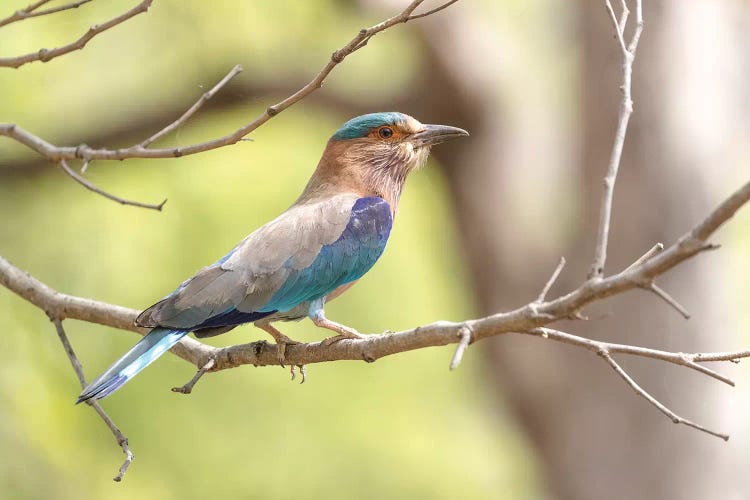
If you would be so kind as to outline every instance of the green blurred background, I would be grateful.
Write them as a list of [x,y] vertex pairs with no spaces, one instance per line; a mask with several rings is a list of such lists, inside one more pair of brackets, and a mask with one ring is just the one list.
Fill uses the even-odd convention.
[[[244,367],[206,377],[189,397],[168,392],[191,378],[195,367],[168,355],[103,406],[128,437],[136,459],[121,485],[110,480],[123,458],[107,429],[90,408],[72,405],[78,384],[45,315],[9,293],[0,293],[2,338],[0,356],[0,490],[2,498],[337,498],[398,496],[444,498],[485,496],[498,489],[519,494],[532,488],[526,454],[512,432],[497,432],[497,403],[480,392],[479,358],[469,353],[462,369],[449,374],[450,348],[427,350],[379,360],[375,365],[347,362],[309,366],[305,385],[290,382],[288,369]],[[141,200],[169,199],[163,213],[121,206],[89,193],[50,167],[38,176],[15,171],[0,180],[0,240],[4,257],[62,291],[137,308],[145,307],[292,203],[304,186],[330,134],[349,116],[310,100],[252,134],[254,141],[178,160],[91,164],[88,179],[121,195]],[[123,124],[137,116],[184,108],[237,62],[245,66],[237,85],[289,81],[279,92],[292,92],[297,81],[315,73],[335,46],[342,45],[362,24],[378,22],[379,13],[364,14],[339,2],[169,2],[156,2],[149,12],[102,36],[80,54],[2,74],[2,116],[56,142],[77,141],[99,128]],[[330,317],[368,333],[402,329],[440,319],[462,320],[473,312],[459,257],[442,178],[432,165],[410,181],[386,255],[366,279],[327,308]],[[412,75],[407,64],[415,59],[415,43],[407,30],[395,29],[342,66],[328,86],[338,92],[394,94]],[[3,53],[19,53],[43,45],[55,45],[134,2],[96,2],[74,11],[7,27],[0,42]],[[89,379],[137,340],[134,334],[78,322],[65,323]],[[263,111],[272,95],[228,109],[207,109],[163,143],[186,144],[229,132]],[[266,338],[262,331],[245,326],[210,343],[223,346]],[[285,326],[284,331],[295,339],[319,340],[321,334],[308,322]],[[26,161],[29,154],[3,140],[0,155]],[[384,64],[392,68],[386,81],[362,80],[357,74],[378,72]],[[155,130],[137,130],[137,135],[118,142],[138,141]],[[22,2],[2,5],[3,12],[24,6]],[[391,63],[393,50],[404,55]]]
[[[427,122],[442,122],[467,128],[474,134],[467,146],[449,146],[409,180],[387,253],[359,285],[327,307],[328,316],[365,332],[403,329],[441,319],[458,320],[524,303],[533,298],[560,254],[587,262],[591,253],[575,249],[595,211],[586,206],[588,177],[597,198],[601,175],[586,176],[588,130],[595,128],[583,104],[602,86],[590,47],[610,43],[607,18],[586,3],[462,1],[438,15],[382,33],[337,68],[320,91],[251,134],[252,141],[180,159],[92,163],[86,177],[109,192],[141,201],[169,200],[162,213],[121,206],[90,193],[13,141],[0,141],[0,254],[59,291],[136,308],[145,308],[292,203],[305,184],[330,134],[345,120],[362,112],[399,109]],[[700,448],[707,457],[675,471],[694,471],[701,488],[686,482],[682,491],[697,498],[712,485],[706,461],[735,464],[722,479],[724,487],[746,461],[747,433],[727,449],[673,426],[586,355],[552,345],[538,357],[539,341],[472,345],[460,369],[448,372],[452,348],[429,349],[385,358],[374,364],[339,362],[309,366],[306,384],[291,383],[286,369],[244,367],[206,376],[189,397],[168,391],[192,377],[195,367],[168,355],[102,405],[127,436],[136,459],[121,485],[111,481],[123,458],[108,430],[90,408],[72,405],[80,388],[50,324],[41,311],[0,289],[0,495],[1,499],[200,498],[601,498],[598,484],[610,481],[597,467],[628,484],[615,498],[667,498],[665,487],[644,476],[654,467],[648,446]],[[159,145],[194,143],[231,132],[308,81],[356,31],[393,14],[407,2],[291,1],[155,1],[150,11],[94,39],[85,50],[50,61],[0,71],[0,119],[20,125],[54,143],[118,147],[138,143],[175,118],[238,62],[246,69],[195,117]],[[677,195],[669,204],[686,219],[647,232],[647,238],[670,241],[747,176],[748,130],[742,122],[717,141],[697,130],[706,160],[728,166],[706,178],[703,164],[661,169],[638,174],[642,183]],[[711,278],[722,291],[704,317],[725,319],[726,335],[712,343],[680,344],[681,336],[653,337],[661,348],[725,350],[748,338],[735,335],[747,294],[749,218],[745,213],[721,241],[728,247],[723,263],[712,260]],[[0,57],[59,45],[135,4],[135,0],[94,1],[76,10],[8,26],[0,29]],[[135,334],[69,320],[64,323],[89,379],[137,340]],[[735,434],[750,397],[738,391],[713,411],[705,411],[700,391],[687,388],[658,394]],[[647,111],[637,107],[632,151],[624,161],[661,165],[668,153],[649,154]],[[651,17],[663,36],[681,37],[674,2],[659,2]],[[267,338],[263,332],[245,326],[210,341],[216,346]],[[609,421],[625,445],[602,451],[598,422]],[[322,334],[305,321],[282,330],[294,339],[319,340]],[[470,227],[472,203],[498,215],[492,226]],[[691,275],[692,281],[676,285],[700,319],[702,303],[688,293],[704,279]],[[627,168],[621,198],[641,205],[644,188],[628,187]],[[669,184],[682,176],[703,185],[698,196]],[[748,10],[727,0],[719,17],[729,21]],[[664,390],[663,367],[649,365],[643,373]],[[0,3],[0,18],[26,5],[26,0]],[[601,112],[607,125],[602,147],[608,149],[615,115]],[[616,80],[617,56],[615,45],[603,58]],[[626,241],[650,224],[633,227],[620,221]],[[483,248],[472,229],[498,237]],[[593,335],[610,339],[607,324],[596,323]],[[565,377],[584,366],[583,385]],[[587,18],[596,15],[598,38],[588,32]],[[638,63],[650,69],[660,65],[647,54]],[[671,329],[683,328],[659,306]],[[732,404],[743,407],[734,418],[724,418]],[[607,104],[617,109],[615,83]],[[617,261],[626,264],[645,243]],[[565,416],[575,405],[586,417]],[[710,97],[706,109],[725,109]],[[708,115],[727,128],[725,115]],[[657,469],[667,483],[673,472]],[[660,109],[669,125],[671,109]],[[601,416],[610,410],[623,420]],[[602,314],[624,311],[615,305]],[[497,187],[488,195],[481,185]]]

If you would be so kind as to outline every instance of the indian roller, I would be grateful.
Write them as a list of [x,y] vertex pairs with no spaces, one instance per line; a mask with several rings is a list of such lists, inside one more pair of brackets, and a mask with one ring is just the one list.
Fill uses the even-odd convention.
[[384,251],[398,206],[404,183],[409,173],[424,164],[433,145],[468,134],[465,130],[451,126],[423,124],[408,115],[397,112],[381,112],[359,116],[346,122],[329,140],[318,165],[299,198],[282,214],[249,235],[223,257],[185,281],[174,291],[138,315],[135,325],[153,329],[132,348],[82,391],[77,402],[103,398],[116,391],[190,332],[199,338],[215,336],[249,322],[270,334],[276,341],[281,366],[286,343],[295,343],[272,325],[279,321],[295,321],[309,317],[315,325],[336,333],[326,341],[363,338],[356,330],[326,318],[323,305],[348,289],[372,267]]

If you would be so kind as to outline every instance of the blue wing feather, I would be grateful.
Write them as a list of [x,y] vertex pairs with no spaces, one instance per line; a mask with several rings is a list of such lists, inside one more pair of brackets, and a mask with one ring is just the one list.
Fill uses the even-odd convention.
[[[245,312],[231,308],[209,318],[189,329],[193,330],[238,325],[256,321],[279,311],[286,312],[305,302],[314,300],[329,294],[340,286],[359,279],[369,270],[383,253],[392,227],[392,216],[388,203],[380,197],[359,198],[354,204],[348,224],[338,239],[331,244],[322,246],[318,255],[309,267],[299,270],[293,270],[282,285],[265,305],[256,311]],[[291,269],[293,260],[290,258],[283,266]],[[218,262],[224,262],[232,255],[232,251]]]
[[384,251],[392,225],[392,216],[389,204],[381,197],[367,197],[356,200],[348,223],[341,235],[335,242],[323,246],[314,261],[306,268],[292,271],[282,286],[260,310],[260,312],[275,311],[287,311],[304,302],[315,300],[329,294],[341,286],[356,280],[363,276],[375,263]]

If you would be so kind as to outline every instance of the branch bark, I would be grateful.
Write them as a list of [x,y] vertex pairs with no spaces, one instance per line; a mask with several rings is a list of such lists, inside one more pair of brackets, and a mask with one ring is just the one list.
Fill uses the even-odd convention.
[[[75,41],[60,47],[50,49],[42,48],[37,51],[23,55],[0,58],[0,67],[18,68],[26,64],[37,61],[46,62],[74,51],[83,49],[92,38],[148,10],[154,0],[143,0],[142,2],[120,15],[108,21],[90,27],[88,31]],[[22,10],[2,21],[6,24],[29,17],[33,17],[34,13],[25,15]],[[35,15],[51,14],[65,9],[59,8],[39,12]],[[75,8],[86,2],[78,2],[78,5],[73,4],[62,7],[69,8]],[[42,2],[25,8],[27,12],[35,5],[39,6]]]

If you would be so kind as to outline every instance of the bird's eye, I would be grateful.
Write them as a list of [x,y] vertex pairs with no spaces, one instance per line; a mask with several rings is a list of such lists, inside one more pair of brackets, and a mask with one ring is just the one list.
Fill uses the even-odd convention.
[[384,127],[379,129],[379,136],[382,138],[387,139],[393,136],[394,132],[393,131],[390,127]]

